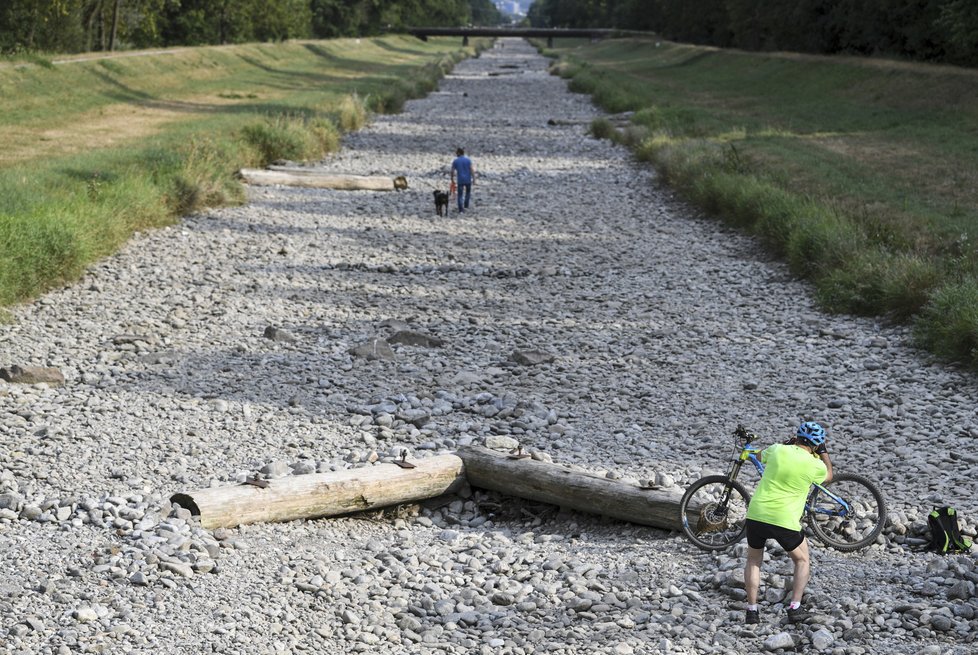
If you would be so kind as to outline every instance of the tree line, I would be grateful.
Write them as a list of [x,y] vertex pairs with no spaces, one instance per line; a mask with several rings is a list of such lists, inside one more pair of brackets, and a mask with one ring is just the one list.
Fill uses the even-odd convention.
[[8,53],[41,51],[63,53],[188,45],[220,44],[305,38],[329,38],[345,36],[366,36],[418,26],[490,25],[500,23],[502,17],[491,0],[3,0],[0,4],[0,52]]
[[978,0],[536,0],[529,12],[529,22],[536,27],[605,27],[653,31],[670,40],[751,50],[783,50],[829,54],[889,55],[919,60],[978,66]]

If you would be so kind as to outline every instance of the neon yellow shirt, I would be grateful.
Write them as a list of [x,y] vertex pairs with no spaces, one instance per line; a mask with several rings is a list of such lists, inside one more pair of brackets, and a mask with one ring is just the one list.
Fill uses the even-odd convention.
[[747,518],[793,530],[800,530],[800,520],[811,484],[822,482],[827,476],[827,469],[823,461],[802,448],[794,445],[776,444],[762,450],[761,460],[765,465],[765,471],[748,507]]

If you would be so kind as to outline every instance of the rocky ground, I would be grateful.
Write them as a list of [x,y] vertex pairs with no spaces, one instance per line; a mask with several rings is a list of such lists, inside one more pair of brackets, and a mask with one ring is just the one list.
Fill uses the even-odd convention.
[[[399,194],[256,187],[247,205],[189,217],[178,226],[143,235],[73,285],[15,310],[12,324],[0,326],[0,364],[57,367],[65,384],[0,383],[0,647],[4,653],[262,653],[274,652],[619,653],[972,653],[978,629],[975,557],[916,553],[906,539],[923,533],[925,513],[941,502],[957,506],[969,533],[976,529],[976,380],[912,350],[907,330],[817,311],[808,290],[752,241],[692,212],[621,148],[587,137],[587,122],[600,112],[546,71],[548,63],[525,44],[505,39],[478,58],[461,63],[435,93],[347,138],[343,153],[320,164],[323,170],[408,177],[412,188]],[[733,450],[731,431],[741,422],[773,440],[785,437],[803,416],[827,423],[835,466],[878,479],[892,510],[884,541],[852,555],[816,547],[808,603],[818,614],[808,626],[785,625],[781,600],[792,569],[784,554],[774,553],[765,567],[761,626],[743,627],[742,552],[701,554],[679,535],[465,489],[457,498],[343,518],[206,531],[167,500],[175,492],[234,483],[259,470],[269,477],[366,466],[407,452],[418,458],[453,450],[457,445],[509,439],[554,460],[615,477],[683,486],[704,472],[723,470]],[[472,154],[479,174],[470,211],[435,217],[431,190],[448,187],[448,165],[458,144]],[[369,358],[351,351],[379,336],[391,346]],[[513,355],[545,351],[554,361],[535,364]]]

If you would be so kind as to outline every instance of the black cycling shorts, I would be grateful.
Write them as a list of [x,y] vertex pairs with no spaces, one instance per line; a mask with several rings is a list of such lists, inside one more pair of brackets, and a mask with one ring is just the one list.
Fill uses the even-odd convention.
[[796,531],[747,518],[746,523],[746,535],[749,547],[756,549],[763,549],[767,540],[774,539],[786,552],[790,552],[797,548],[805,539],[804,532],[800,530]]

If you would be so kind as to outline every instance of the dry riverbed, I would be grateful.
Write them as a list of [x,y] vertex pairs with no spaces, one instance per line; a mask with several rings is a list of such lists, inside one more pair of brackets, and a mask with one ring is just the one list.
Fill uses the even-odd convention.
[[[64,386],[0,383],[0,651],[12,653],[269,653],[273,652],[628,653],[971,653],[978,630],[975,558],[919,554],[906,545],[934,504],[953,504],[973,534],[978,511],[974,493],[977,385],[971,376],[937,365],[910,347],[906,330],[818,312],[808,291],[752,241],[687,208],[621,149],[586,136],[586,123],[600,113],[546,71],[548,62],[520,41],[504,40],[478,58],[464,62],[429,96],[347,138],[342,153],[318,165],[323,171],[408,177],[412,188],[400,194],[256,187],[247,205],[188,217],[179,226],[141,235],[74,285],[14,310],[13,324],[0,326],[0,363],[57,367],[66,377]],[[777,553],[765,567],[761,626],[743,627],[741,553],[701,554],[679,536],[466,489],[456,498],[351,517],[207,531],[166,500],[175,492],[239,482],[259,470],[269,477],[346,469],[401,456],[425,457],[471,443],[517,444],[555,460],[611,476],[681,487],[703,473],[724,469],[740,422],[773,440],[786,437],[802,416],[827,423],[835,465],[879,480],[892,510],[884,541],[858,554],[841,554],[816,546],[809,602],[819,617],[811,625],[788,627],[780,604],[791,563]],[[435,217],[431,191],[448,188],[448,165],[459,144],[473,156],[478,174],[471,211]],[[390,350],[370,359],[352,351],[377,336],[390,340]],[[532,350],[550,354],[540,364],[517,355]]]

